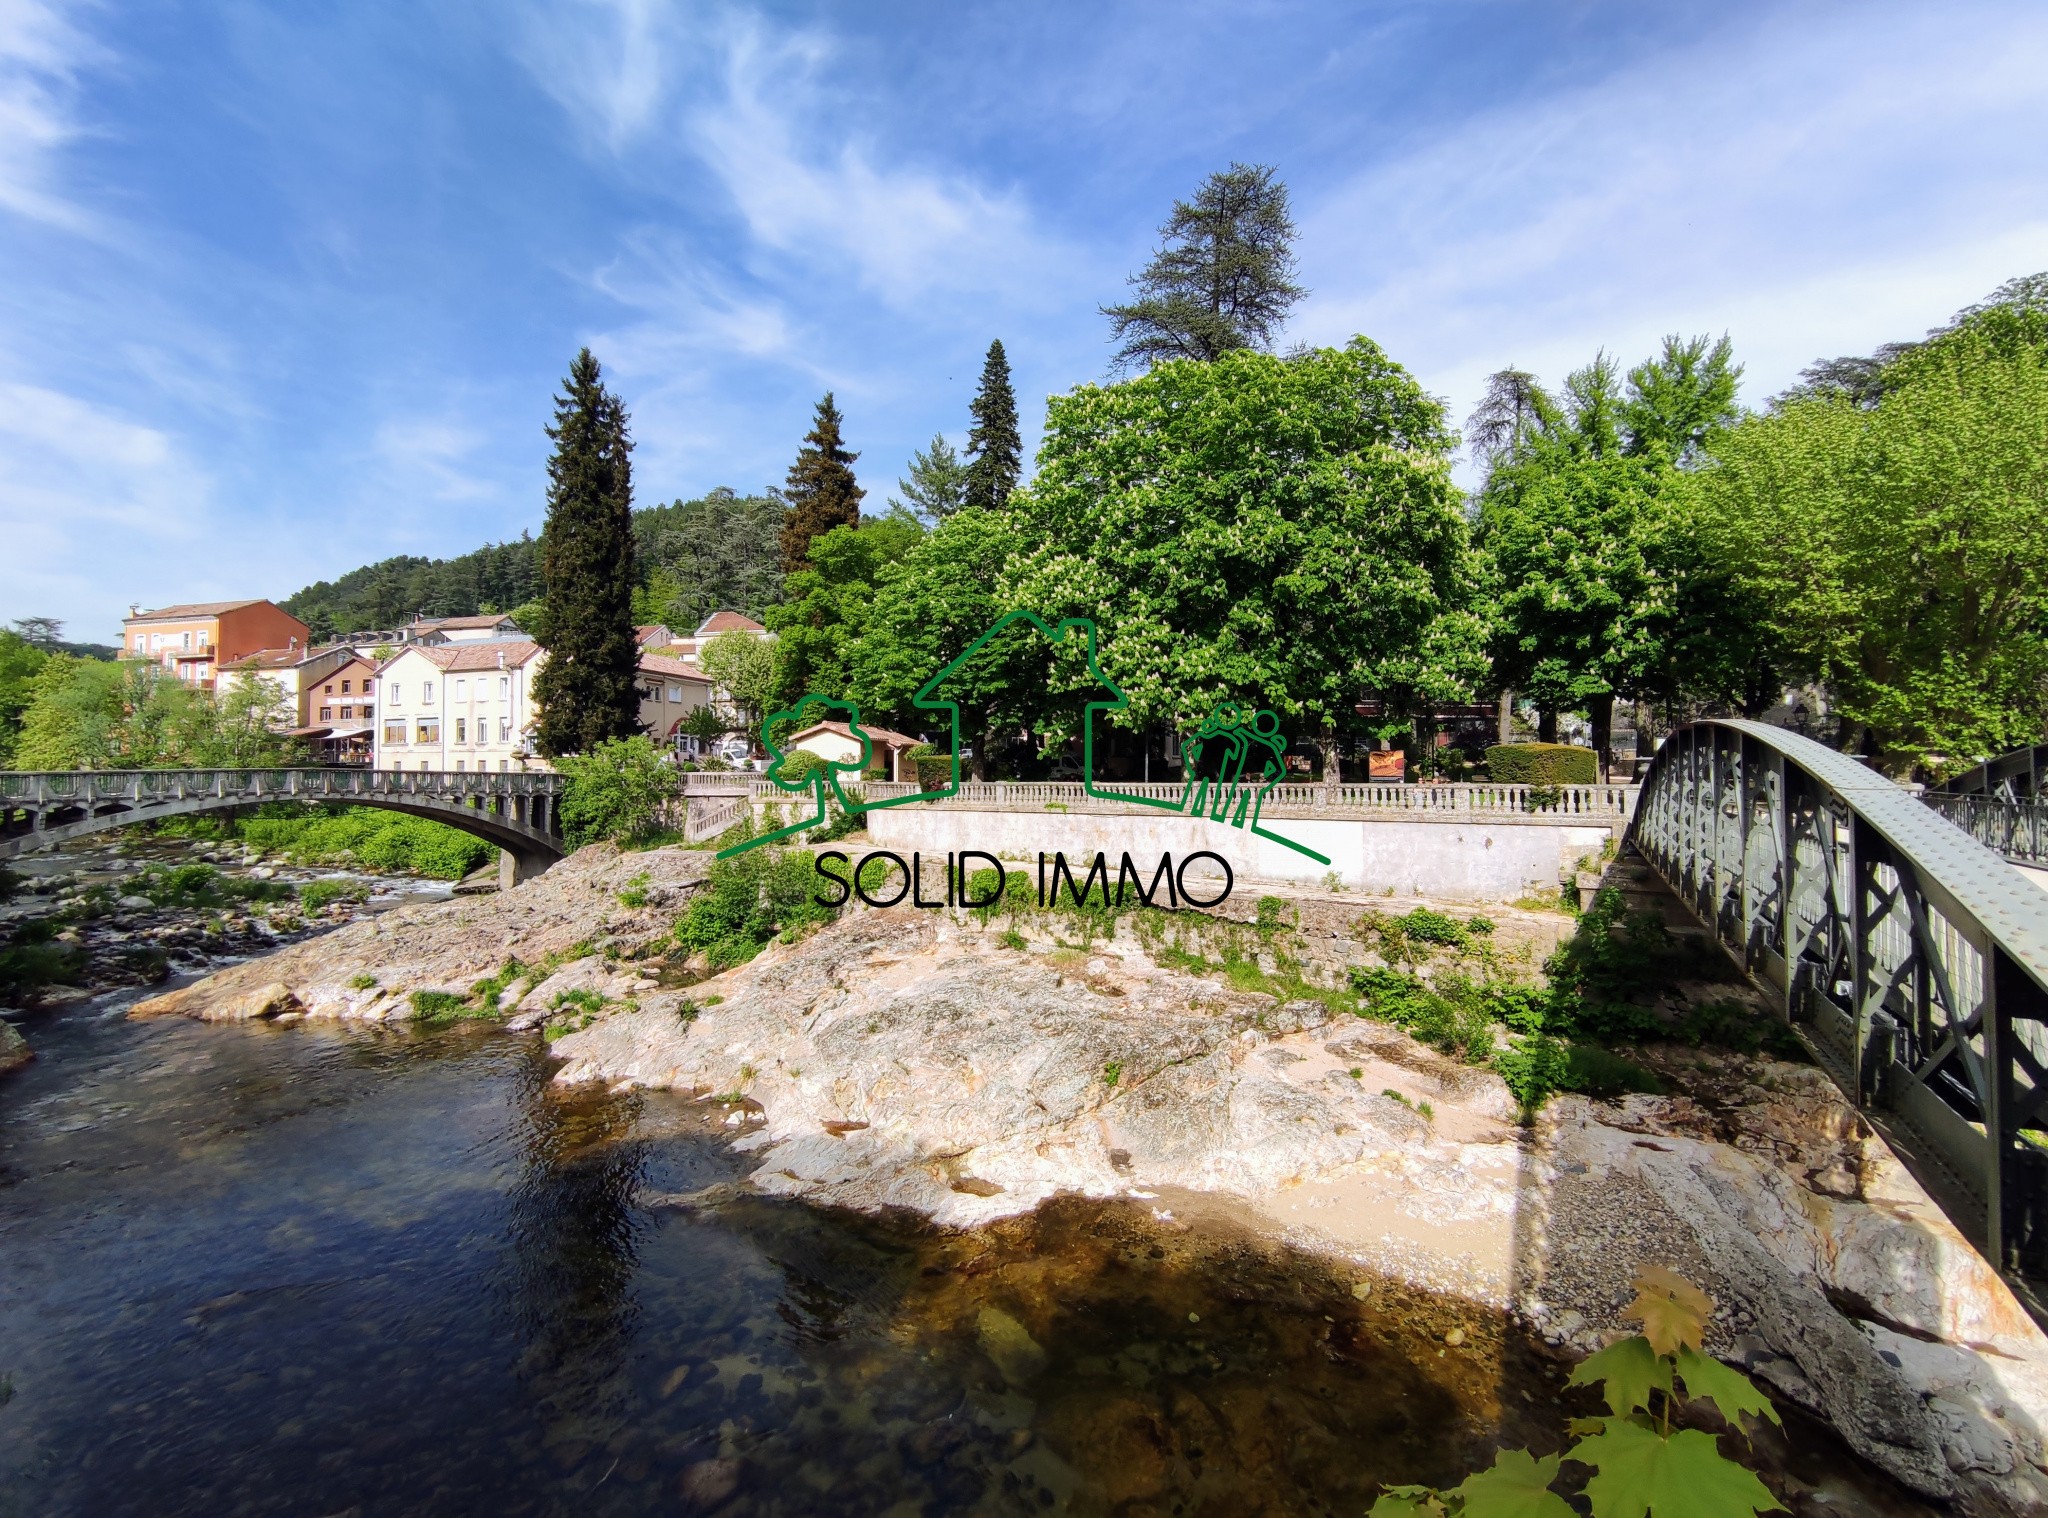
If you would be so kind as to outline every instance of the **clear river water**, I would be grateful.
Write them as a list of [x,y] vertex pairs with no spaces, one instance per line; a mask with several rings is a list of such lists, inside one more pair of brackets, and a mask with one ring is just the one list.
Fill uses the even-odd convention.
[[[954,1233],[749,1196],[718,1109],[658,1095],[562,1094],[541,1043],[474,1027],[422,1033],[126,1021],[118,997],[35,1020],[36,1063],[0,1083],[0,1515],[829,1514],[1361,1515],[1381,1480],[1455,1481],[1503,1441],[1554,1450],[1582,1394],[1561,1392],[1563,1367],[1471,1305],[1427,1298],[1264,1241],[1179,1199],[1060,1203],[993,1229]],[[1797,1426],[1770,1458],[1867,1512],[1896,1511],[1819,1429]]]

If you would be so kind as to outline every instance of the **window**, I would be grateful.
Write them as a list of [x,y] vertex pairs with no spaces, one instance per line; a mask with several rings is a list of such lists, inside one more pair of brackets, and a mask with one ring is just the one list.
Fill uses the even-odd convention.
[[466,719],[459,716],[455,720],[455,741],[459,744],[467,742]]
[[406,741],[406,724],[403,718],[385,721],[383,729],[383,740],[385,744],[403,746]]
[[453,700],[460,701],[467,699],[467,680],[458,678],[454,681]]
[[146,648],[147,638],[145,634],[138,632],[133,636],[133,646],[138,653]]
[[672,704],[681,704],[683,697],[683,689],[680,684],[670,684],[667,688],[667,701]]
[[418,766],[421,771],[428,771],[431,767],[430,762],[426,760],[422,760]]
[[511,722],[508,716],[499,717],[498,736],[501,743],[510,742],[511,728]]
[[458,758],[455,762],[455,770],[458,772],[465,772],[465,761]]
[[498,683],[499,687],[498,693],[501,700],[509,700],[510,694],[510,677],[501,676]]
[[434,685],[430,680],[422,684],[422,701],[427,704],[432,704],[434,700]]
[[440,736],[438,718],[423,718],[418,720],[416,727],[415,741],[423,744],[438,743]]
[[200,630],[197,635],[198,646],[203,649],[209,645],[210,637],[209,631],[204,630]]
[[323,694],[331,696],[334,692],[334,684],[330,682],[323,685]]
[[192,634],[189,630],[180,635],[181,640],[180,647],[189,650],[192,645]]
[[341,680],[341,690],[342,694],[346,694],[350,693],[351,687],[351,681],[347,679]]
[[509,760],[503,759],[499,759],[499,772],[509,772]]
[[340,716],[344,719],[353,719],[354,715],[354,708],[349,705],[343,705],[340,709]]
[[387,702],[392,705],[402,705],[402,685],[395,684],[387,691]]
[[375,683],[373,678],[364,678],[361,684],[361,693],[365,695],[369,695],[373,693],[373,688]]
[[370,719],[374,714],[373,707],[367,703],[359,707],[361,717],[365,720]]
[[322,706],[319,710],[319,719],[325,721],[332,720],[333,715],[332,708],[327,706]]

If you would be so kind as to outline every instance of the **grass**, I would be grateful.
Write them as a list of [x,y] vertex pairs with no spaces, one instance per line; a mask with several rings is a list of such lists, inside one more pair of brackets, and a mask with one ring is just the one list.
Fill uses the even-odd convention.
[[336,902],[360,903],[368,900],[369,889],[360,881],[327,879],[307,882],[299,886],[297,893],[301,909],[309,915],[317,914]]
[[374,989],[379,985],[376,976],[368,973],[360,973],[350,979],[347,983],[350,989],[357,990],[367,990]]
[[650,873],[643,871],[633,876],[622,890],[617,893],[617,899],[622,906],[636,910],[645,906],[648,900],[648,890],[651,880]]
[[1123,1062],[1116,1060],[1111,1060],[1104,1063],[1102,1073],[1105,1086],[1114,1090],[1118,1083],[1123,1069]]

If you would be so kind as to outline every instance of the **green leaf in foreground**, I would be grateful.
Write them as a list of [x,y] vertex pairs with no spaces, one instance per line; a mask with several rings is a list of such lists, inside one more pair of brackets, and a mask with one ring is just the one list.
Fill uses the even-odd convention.
[[1468,1477],[1454,1492],[1464,1499],[1463,1518],[1573,1518],[1572,1508],[1548,1488],[1557,1475],[1561,1457],[1554,1455],[1538,1460],[1525,1450],[1501,1450],[1493,1467]]
[[1388,1488],[1375,1502],[1367,1518],[1441,1518],[1446,1512],[1446,1508],[1436,1493],[1428,1487],[1408,1485]]
[[1752,1518],[1755,1513],[1783,1509],[1753,1473],[1722,1456],[1713,1437],[1696,1430],[1680,1430],[1667,1440],[1639,1424],[1616,1419],[1603,1433],[1581,1441],[1570,1453],[1571,1459],[1596,1467],[1584,1490],[1595,1518]]
[[1684,1384],[1687,1397],[1711,1400],[1729,1423],[1739,1428],[1741,1416],[1760,1416],[1779,1424],[1781,1420],[1773,1405],[1746,1375],[1707,1355],[1685,1348],[1677,1355],[1676,1370]]
[[1673,1386],[1671,1362],[1657,1355],[1646,1338],[1634,1335],[1610,1345],[1577,1366],[1567,1384],[1575,1387],[1604,1382],[1603,1395],[1612,1414],[1623,1418],[1636,1409],[1651,1409],[1650,1394],[1653,1390],[1670,1395]]

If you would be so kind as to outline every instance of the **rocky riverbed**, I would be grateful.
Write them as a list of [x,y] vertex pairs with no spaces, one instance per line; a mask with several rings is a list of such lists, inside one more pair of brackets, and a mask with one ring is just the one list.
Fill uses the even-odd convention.
[[[600,847],[506,894],[383,913],[136,1005],[135,1016],[387,1022],[485,1013],[552,1039],[560,1084],[685,1092],[718,1102],[757,1192],[870,1211],[906,1207],[946,1225],[972,1226],[1031,1212],[1059,1194],[1136,1200],[1164,1222],[1222,1199],[1273,1237],[1397,1282],[1463,1298],[1577,1355],[1619,1332],[1630,1278],[1644,1263],[1672,1264],[1721,1302],[1709,1347],[1832,1424],[1861,1456],[1914,1491],[1984,1513],[2048,1510],[2048,1342],[1998,1279],[1813,1066],[1673,1045],[1647,1052],[1677,1093],[1602,1102],[1562,1095],[1526,1125],[1497,1077],[1440,1055],[1391,1026],[1333,1014],[1321,999],[1278,998],[1197,969],[1184,946],[1119,922],[1107,937],[1057,918],[993,919],[906,909],[860,912],[695,985],[668,951],[671,924],[703,879],[708,857],[681,849],[622,856]],[[1303,962],[1370,961],[1374,950],[1345,926],[1371,904],[1300,896],[1292,909]],[[1501,910],[1494,925],[1503,961],[1535,964],[1569,919]],[[1243,930],[1189,917],[1188,932]]]

